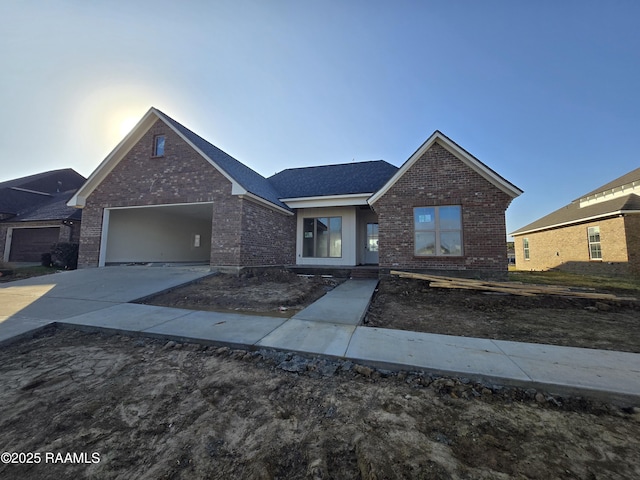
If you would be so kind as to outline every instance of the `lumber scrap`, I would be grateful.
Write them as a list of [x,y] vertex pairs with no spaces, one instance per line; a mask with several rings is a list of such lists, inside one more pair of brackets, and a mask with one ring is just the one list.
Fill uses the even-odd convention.
[[577,291],[569,287],[557,286],[535,285],[529,285],[518,282],[497,282],[472,279],[432,275],[392,270],[390,273],[401,278],[416,279],[428,281],[430,287],[441,288],[475,290],[505,293],[523,296],[548,295],[571,297],[587,298],[597,300],[626,301],[636,301],[637,299],[633,297],[620,297],[613,294],[600,293],[584,291]]

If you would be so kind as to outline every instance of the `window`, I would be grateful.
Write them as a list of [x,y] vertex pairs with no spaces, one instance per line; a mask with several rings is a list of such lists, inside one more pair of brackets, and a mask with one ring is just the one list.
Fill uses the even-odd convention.
[[154,137],[153,152],[153,156],[156,157],[160,157],[164,156],[165,146],[165,136],[163,135],[158,135]]
[[342,217],[322,217],[318,218],[303,218],[303,257],[338,258],[342,256]]
[[525,260],[529,260],[530,259],[530,255],[529,242],[528,238],[524,238],[523,241],[523,248],[524,258]]
[[600,239],[600,234],[599,227],[588,227],[588,237],[590,260],[602,260],[602,255]]
[[462,256],[462,233],[461,206],[440,206],[438,207],[420,207],[414,208],[414,220],[415,236],[414,251],[416,256]]

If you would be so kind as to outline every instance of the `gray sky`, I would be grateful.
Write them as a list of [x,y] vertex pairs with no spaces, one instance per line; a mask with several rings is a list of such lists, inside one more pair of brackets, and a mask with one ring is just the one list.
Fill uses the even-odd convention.
[[197,1],[26,1],[4,1],[0,6],[0,181],[57,168],[71,167],[87,177],[124,136],[128,127],[153,105],[265,176],[290,167],[382,159],[400,166],[436,128],[526,192],[507,211],[507,230],[514,230],[640,165],[637,150],[640,127],[640,2],[630,0],[600,1],[336,1],[269,0]]

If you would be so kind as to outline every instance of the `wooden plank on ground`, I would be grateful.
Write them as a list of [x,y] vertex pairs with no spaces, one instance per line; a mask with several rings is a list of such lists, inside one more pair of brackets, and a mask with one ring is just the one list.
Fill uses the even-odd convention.
[[524,296],[534,296],[538,294],[606,300],[621,301],[637,301],[632,297],[619,297],[613,294],[596,293],[571,290],[569,287],[536,285],[527,285],[520,282],[516,283],[506,282],[496,282],[454,277],[440,276],[392,270],[390,273],[401,278],[416,279],[429,281],[429,287],[441,288],[475,290],[498,292]]

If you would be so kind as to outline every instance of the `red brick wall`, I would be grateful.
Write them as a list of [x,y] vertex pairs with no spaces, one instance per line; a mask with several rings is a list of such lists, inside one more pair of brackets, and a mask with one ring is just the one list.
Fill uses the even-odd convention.
[[296,219],[294,215],[286,216],[266,207],[250,201],[244,200],[243,209],[241,264],[245,266],[280,265],[295,264],[296,231]]
[[[372,206],[378,215],[380,229],[379,250],[381,268],[403,268],[417,270],[457,270],[475,274],[500,275],[507,272],[505,210],[513,199],[489,182],[436,142],[425,154],[412,165],[390,190]],[[453,257],[436,256],[430,257],[415,257],[414,252],[414,236],[413,207],[458,205],[459,204],[462,208],[463,238],[463,256]]]
[[[243,216],[250,208],[243,205],[251,202],[231,195],[231,182],[227,179],[176,134],[162,121],[158,120],[133,148],[122,159],[87,199],[83,214],[79,260],[79,267],[93,267],[98,265],[103,213],[105,207],[143,206],[182,203],[213,202],[211,266],[241,266],[243,259],[242,232]],[[152,157],[153,141],[155,135],[166,135],[164,157]],[[271,212],[271,218],[262,217],[274,224],[286,225],[292,217],[264,208]],[[281,241],[281,236],[261,240],[274,245]],[[294,250],[288,253],[294,259]]]
[[[540,271],[555,268],[581,274],[629,274],[630,261],[633,258],[628,255],[628,245],[633,246],[633,236],[634,224],[637,233],[640,226],[636,219],[640,219],[640,215],[602,219],[591,222],[522,235],[514,238],[516,253],[516,269]],[[602,254],[602,260],[590,260],[587,228],[599,226]],[[524,238],[529,239],[530,259],[524,260],[523,243]],[[637,243],[639,234],[636,233],[635,238]]]

